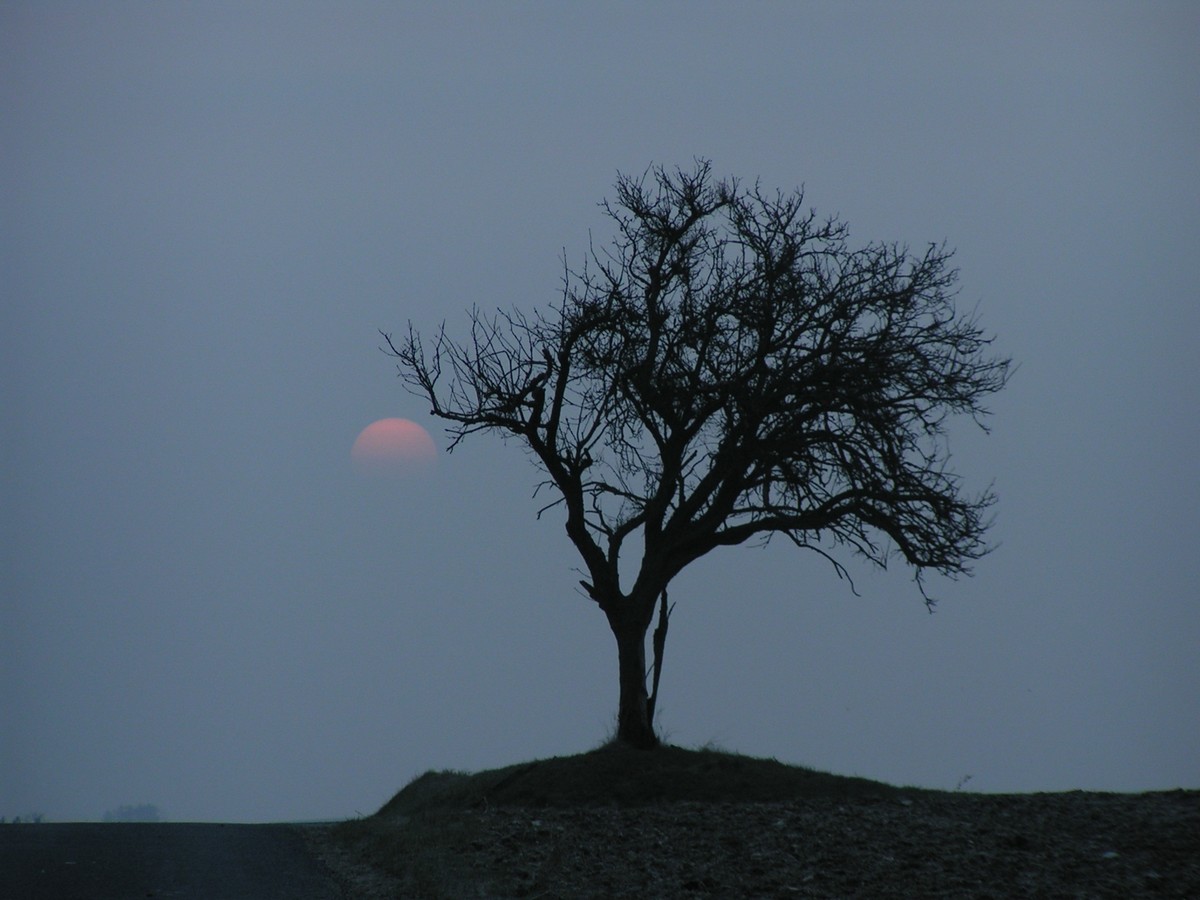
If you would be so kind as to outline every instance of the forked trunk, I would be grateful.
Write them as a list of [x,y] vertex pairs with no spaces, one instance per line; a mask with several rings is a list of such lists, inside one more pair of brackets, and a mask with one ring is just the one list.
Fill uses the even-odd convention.
[[636,624],[619,627],[613,623],[613,631],[618,645],[620,691],[616,740],[639,749],[648,749],[658,746],[659,742],[653,728],[646,682],[645,634],[648,626]]

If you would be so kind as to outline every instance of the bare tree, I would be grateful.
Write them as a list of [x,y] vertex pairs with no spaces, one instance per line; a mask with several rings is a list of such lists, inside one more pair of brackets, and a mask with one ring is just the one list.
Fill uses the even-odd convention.
[[[638,178],[618,176],[615,202],[601,204],[617,233],[607,249],[592,249],[582,269],[565,268],[561,302],[536,312],[472,310],[470,338],[456,343],[441,329],[428,347],[410,323],[406,338],[384,336],[408,387],[431,402],[433,415],[448,421],[453,446],[475,431],[496,431],[516,436],[530,448],[553,495],[549,506],[564,509],[567,533],[583,559],[583,588],[607,618],[618,647],[620,688],[617,739],[640,748],[657,745],[653,717],[669,615],[667,585],[687,565],[718,547],[779,535],[828,559],[841,577],[849,574],[834,554],[847,550],[882,568],[896,554],[911,567],[925,604],[933,605],[920,578],[928,570],[956,577],[985,552],[991,491],[967,497],[947,466],[946,419],[964,413],[984,427],[982,398],[1004,387],[1010,360],[986,356],[989,342],[974,317],[956,313],[951,252],[935,244],[919,254],[892,243],[849,249],[846,225],[805,210],[802,192],[768,194],[732,180],[714,181],[708,162],[699,161],[693,171],[653,169]],[[644,645],[657,608],[651,669]]]

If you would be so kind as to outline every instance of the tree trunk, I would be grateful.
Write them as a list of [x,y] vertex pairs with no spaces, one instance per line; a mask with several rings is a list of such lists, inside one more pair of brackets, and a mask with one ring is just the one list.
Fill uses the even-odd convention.
[[649,623],[618,624],[610,621],[618,649],[620,690],[616,740],[639,749],[649,749],[658,746],[659,742],[653,728],[649,706],[646,682],[645,634]]

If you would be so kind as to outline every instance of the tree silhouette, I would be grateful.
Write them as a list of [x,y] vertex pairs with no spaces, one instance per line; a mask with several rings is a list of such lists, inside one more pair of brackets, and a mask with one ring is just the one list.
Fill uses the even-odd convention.
[[[427,345],[411,324],[402,340],[383,335],[408,388],[429,400],[432,414],[448,421],[453,446],[475,431],[498,431],[523,440],[544,472],[554,507],[563,507],[567,534],[583,559],[583,589],[604,613],[617,642],[620,686],[617,739],[638,747],[656,746],[653,718],[669,616],[667,585],[686,566],[716,548],[779,535],[828,559],[840,576],[849,576],[837,551],[851,552],[880,567],[897,554],[912,568],[920,594],[932,605],[921,579],[926,570],[957,577],[985,552],[991,491],[968,497],[947,465],[946,420],[965,413],[983,428],[983,399],[1006,383],[1010,360],[987,356],[989,343],[974,317],[956,313],[951,252],[936,244],[917,254],[895,243],[849,248],[846,225],[805,210],[802,192],[767,194],[733,180],[714,181],[709,163],[700,160],[692,171],[653,169],[638,178],[618,175],[615,201],[601,204],[617,231],[610,247],[591,250],[582,269],[565,266],[561,301],[543,311],[471,311],[469,338],[457,343],[442,328]],[[646,664],[646,636],[658,608],[651,669]]]

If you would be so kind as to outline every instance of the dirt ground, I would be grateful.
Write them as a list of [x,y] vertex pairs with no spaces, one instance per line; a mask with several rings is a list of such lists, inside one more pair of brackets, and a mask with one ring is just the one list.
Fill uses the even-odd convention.
[[1071,793],[1014,795],[920,792],[845,797],[821,796],[774,802],[662,802],[636,807],[539,808],[498,806],[432,812],[406,818],[376,818],[347,823],[314,836],[323,859],[360,897],[615,898],[737,898],[834,897],[997,898],[1200,897],[1200,791],[1177,791],[1141,794]]

